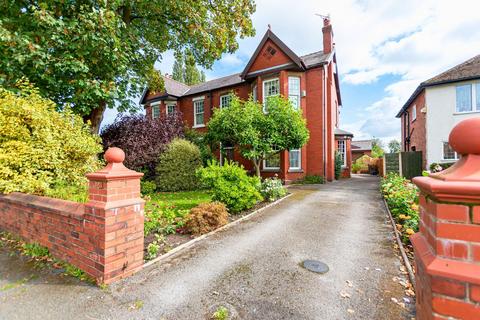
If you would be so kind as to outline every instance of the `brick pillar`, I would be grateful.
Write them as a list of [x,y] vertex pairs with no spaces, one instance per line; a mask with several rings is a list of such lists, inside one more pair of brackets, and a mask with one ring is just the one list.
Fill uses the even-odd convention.
[[89,201],[86,205],[85,214],[85,228],[91,229],[98,256],[98,262],[95,266],[97,281],[101,283],[110,283],[118,279],[126,277],[139,270],[143,264],[144,234],[144,201],[140,197],[140,179],[144,174],[127,169],[123,164],[125,153],[120,148],[109,148],[106,152],[104,157],[108,165],[103,169],[86,175],[89,180]]
[[417,302],[417,319],[480,319],[480,129],[480,117],[461,121],[450,133],[449,141],[451,145],[462,157],[452,168],[426,177],[417,177],[412,180],[420,188],[420,231],[411,237],[415,254]]

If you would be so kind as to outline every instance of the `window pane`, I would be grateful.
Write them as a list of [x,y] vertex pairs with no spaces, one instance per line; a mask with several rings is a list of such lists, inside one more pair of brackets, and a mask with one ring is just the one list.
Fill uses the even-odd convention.
[[167,114],[169,114],[169,115],[174,113],[175,111],[175,105],[171,104],[170,104],[168,105],[167,106]]
[[443,145],[443,159],[446,160],[455,160],[456,158],[456,154],[455,152],[449,144],[448,142],[444,142]]
[[301,167],[301,150],[297,149],[293,149],[289,151],[289,160],[290,168],[293,169],[300,169]]
[[204,124],[204,102],[202,99],[201,101],[197,101],[194,103],[195,115],[195,125],[200,125]]
[[465,112],[472,111],[471,90],[471,85],[463,85],[461,86],[457,86],[456,89],[456,111],[459,112]]
[[279,95],[279,80],[277,79],[273,79],[275,80],[269,80],[264,82],[264,97],[266,98],[272,96]]
[[295,95],[299,95],[300,91],[300,78],[298,77],[289,77],[289,94]]
[[345,166],[346,164],[346,153],[345,146],[346,148],[345,141],[343,140],[338,140],[337,145],[338,143],[338,148],[337,150],[341,157],[343,165]]
[[280,154],[278,153],[271,155],[265,159],[265,168],[279,168],[280,166]]
[[159,105],[156,105],[152,106],[152,117],[154,118],[158,118],[160,114],[160,107]]
[[479,111],[480,111],[480,83],[477,83],[476,86],[476,110]]
[[220,107],[222,108],[230,106],[232,98],[231,95],[225,95],[220,97]]

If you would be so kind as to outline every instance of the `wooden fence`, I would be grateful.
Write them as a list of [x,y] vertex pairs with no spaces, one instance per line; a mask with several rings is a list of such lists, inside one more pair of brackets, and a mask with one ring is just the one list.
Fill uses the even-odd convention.
[[384,154],[384,171],[386,175],[391,172],[395,172],[408,179],[412,179],[414,177],[423,175],[422,174],[423,169],[422,164],[422,151],[414,151],[410,152],[390,153]]

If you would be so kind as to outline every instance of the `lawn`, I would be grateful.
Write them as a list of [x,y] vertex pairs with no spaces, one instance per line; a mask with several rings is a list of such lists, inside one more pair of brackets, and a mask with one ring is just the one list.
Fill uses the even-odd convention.
[[172,192],[164,192],[154,193],[149,195],[150,199],[146,204],[146,209],[148,209],[155,205],[162,207],[169,207],[176,210],[188,210],[196,206],[201,203],[210,202],[211,200],[211,196],[208,191],[204,190],[194,191]]

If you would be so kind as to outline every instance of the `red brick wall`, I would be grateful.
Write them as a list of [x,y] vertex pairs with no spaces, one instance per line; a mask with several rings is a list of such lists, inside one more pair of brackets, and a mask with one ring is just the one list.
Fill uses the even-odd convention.
[[[264,69],[288,63],[292,61],[280,48],[270,40],[267,40],[253,64],[251,66],[247,73]],[[269,46],[275,49],[276,53],[272,56],[268,55],[267,49]]]
[[[420,112],[425,106],[425,90],[423,90],[417,97],[409,106],[406,111],[410,116],[409,123],[410,121],[410,132],[412,132],[410,139],[410,149],[408,150],[405,149],[405,126],[406,128],[405,120],[406,114],[404,113],[401,118],[402,151],[412,151],[412,147],[416,147],[416,151],[422,151],[423,163],[425,169],[426,163],[426,154],[427,150],[426,141],[426,113]],[[412,111],[415,106],[417,115],[416,120],[412,121]]]

